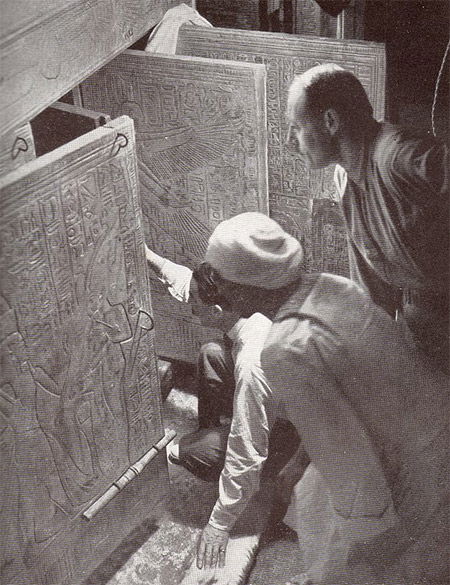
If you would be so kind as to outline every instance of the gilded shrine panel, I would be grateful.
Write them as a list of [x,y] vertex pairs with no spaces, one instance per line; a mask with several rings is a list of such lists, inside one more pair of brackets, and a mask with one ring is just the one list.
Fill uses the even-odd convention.
[[36,0],[21,2],[14,0],[1,0],[0,40],[0,68],[2,73],[0,77],[0,135],[28,121],[71,89],[113,57],[137,41],[157,23],[168,9],[178,4],[178,0]]
[[127,498],[127,515],[115,502],[89,526],[79,519],[83,510],[164,435],[156,361],[153,344],[153,322],[142,235],[133,122],[125,116],[17,169],[1,179],[0,334],[0,448],[2,501],[1,518],[0,568],[6,583],[75,585],[83,572],[96,566],[121,540],[126,517],[128,530],[150,512],[150,483],[137,494],[135,486],[122,497]]
[[[135,122],[140,185],[146,240],[151,249],[175,262],[193,267],[203,258],[209,236],[213,228],[224,219],[245,211],[268,212],[266,107],[265,98],[265,67],[261,65],[189,57],[154,55],[138,51],[126,51],[82,84],[83,105],[115,116],[127,113]],[[152,279],[152,294],[157,322],[157,352],[162,356],[195,362],[201,343],[218,334],[202,328],[189,307],[171,298],[159,282]]]
[[[251,63],[263,63],[267,69],[267,106],[269,197],[270,215],[305,244],[307,261],[311,269],[324,270],[325,266],[333,264],[332,258],[323,258],[334,251],[330,247],[318,253],[317,242],[313,245],[313,201],[321,198],[337,200],[333,180],[333,167],[322,171],[309,171],[302,164],[298,155],[286,145],[287,126],[285,118],[287,91],[293,77],[320,63],[335,62],[356,74],[365,88],[373,105],[376,119],[384,116],[385,82],[385,47],[377,43],[348,40],[340,40],[276,33],[230,29],[205,28],[184,26],[180,31],[177,52],[181,54]],[[336,253],[342,260],[339,266],[334,264],[336,271],[345,275],[348,269],[347,260],[339,251],[345,243],[345,235],[341,229],[335,233],[337,246]]]

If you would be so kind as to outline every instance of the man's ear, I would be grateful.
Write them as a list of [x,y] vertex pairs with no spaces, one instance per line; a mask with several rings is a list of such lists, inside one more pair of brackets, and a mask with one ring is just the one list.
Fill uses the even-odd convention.
[[330,136],[335,136],[340,126],[340,120],[338,112],[333,108],[328,108],[324,113],[324,119],[325,127]]

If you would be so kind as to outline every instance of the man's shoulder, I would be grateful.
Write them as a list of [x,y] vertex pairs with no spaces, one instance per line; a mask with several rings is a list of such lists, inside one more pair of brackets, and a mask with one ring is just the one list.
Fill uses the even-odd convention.
[[411,127],[395,124],[388,122],[384,122],[379,125],[379,130],[375,138],[375,144],[377,148],[391,144],[400,144],[404,142],[419,142],[425,140],[435,141],[436,139],[429,134]]
[[349,348],[354,346],[370,319],[375,307],[366,291],[346,277],[322,272],[310,292],[304,299],[293,295],[277,314],[261,355],[262,367],[281,365],[283,361],[291,361],[306,363],[320,356],[322,360],[338,367]]
[[388,167],[398,165],[403,166],[411,164],[414,159],[419,156],[436,147],[445,149],[446,145],[440,140],[430,134],[410,127],[397,125],[386,122],[381,124],[380,129],[375,139],[372,157],[382,167]]
[[289,369],[292,363],[306,367],[315,361],[318,356],[322,356],[323,360],[329,363],[336,361],[341,343],[333,328],[323,316],[299,312],[296,314],[292,312],[275,321],[266,340],[261,356],[262,367],[269,377],[272,370]]
[[323,311],[324,307],[331,311],[332,309],[340,310],[344,301],[350,302],[357,298],[367,299],[367,293],[358,285],[348,278],[343,276],[329,273],[316,273],[305,275],[298,289],[279,310],[274,320],[278,322],[290,316],[306,314],[311,315],[315,310]]
[[[279,310],[274,320],[274,324],[266,341],[265,347],[271,344],[285,344],[286,340],[296,340],[296,344],[305,344],[315,340],[319,342],[324,341],[331,346],[339,346],[349,331],[356,331],[364,320],[365,316],[370,309],[372,302],[366,291],[357,284],[346,277],[328,273],[319,273],[315,275],[306,275],[306,280],[310,282],[305,291],[305,282],[299,288]],[[309,285],[313,279],[313,286]]]

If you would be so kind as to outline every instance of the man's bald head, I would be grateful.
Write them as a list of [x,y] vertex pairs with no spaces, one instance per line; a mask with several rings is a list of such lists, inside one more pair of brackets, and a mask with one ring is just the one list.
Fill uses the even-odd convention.
[[296,118],[298,105],[301,101],[305,112],[314,119],[318,119],[329,109],[336,111],[344,127],[351,130],[357,125],[373,119],[373,110],[363,86],[355,75],[338,65],[331,63],[316,66],[295,77],[289,89],[287,107],[287,113],[288,119],[292,120]]

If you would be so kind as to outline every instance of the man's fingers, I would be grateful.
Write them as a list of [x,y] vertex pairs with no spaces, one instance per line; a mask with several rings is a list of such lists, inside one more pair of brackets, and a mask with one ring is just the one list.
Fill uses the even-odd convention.
[[209,568],[213,569],[217,567],[224,567],[225,563],[225,552],[227,547],[228,533],[215,528],[208,524],[203,531],[198,543],[196,564],[198,569],[204,569]]
[[215,544],[214,546],[213,544],[212,555],[212,563],[211,567],[215,567],[217,566],[219,561],[220,549],[219,544]]
[[214,552],[214,546],[210,544],[206,544],[205,559],[205,565],[206,569],[207,567],[214,568],[216,563]]
[[218,559],[219,568],[223,568],[225,566],[226,548],[222,546],[222,547],[219,548],[219,552]]
[[199,542],[198,548],[197,551],[197,567],[198,569],[202,569],[205,561],[204,556],[205,558],[205,550],[206,546],[204,541],[202,537]]

